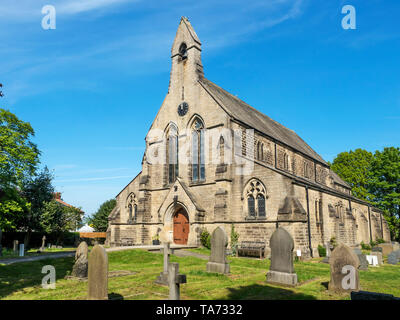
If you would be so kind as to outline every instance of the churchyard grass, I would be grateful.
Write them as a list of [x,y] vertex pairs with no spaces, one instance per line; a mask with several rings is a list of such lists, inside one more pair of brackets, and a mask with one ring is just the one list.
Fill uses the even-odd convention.
[[[206,272],[206,261],[195,257],[178,257],[172,254],[170,262],[178,262],[180,273],[187,275],[187,284],[181,285],[181,299],[330,299],[349,299],[349,294],[333,294],[327,290],[329,278],[329,265],[318,262],[321,258],[306,262],[300,261],[295,263],[295,270],[298,275],[299,285],[294,288],[272,285],[265,282],[270,263],[268,259],[261,260],[243,257],[228,257],[231,273],[227,275],[215,274]],[[73,264],[73,257],[53,259],[7,265],[0,265],[0,299],[85,299],[87,294],[87,282],[75,280],[65,280],[65,276],[70,274]],[[151,299],[155,300],[168,299],[168,288],[153,283],[157,276],[162,270],[163,254],[136,249],[109,253],[109,271],[129,271],[137,273],[131,275],[109,278],[109,299]],[[370,267],[368,271],[360,271],[360,282],[362,290],[386,293],[400,296],[400,264],[396,266],[386,265],[379,267]],[[53,265],[56,269],[56,289],[44,289],[40,286],[43,275],[41,270],[44,265]],[[191,249],[191,251],[203,254],[209,254],[209,249]]]

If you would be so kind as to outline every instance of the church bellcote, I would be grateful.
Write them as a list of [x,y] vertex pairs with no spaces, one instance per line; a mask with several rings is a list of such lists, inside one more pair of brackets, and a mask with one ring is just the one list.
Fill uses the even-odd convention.
[[172,48],[171,55],[172,64],[169,91],[182,90],[185,86],[189,86],[195,83],[199,78],[203,77],[203,67],[201,61],[201,43],[189,21],[186,17],[182,17],[180,22]]

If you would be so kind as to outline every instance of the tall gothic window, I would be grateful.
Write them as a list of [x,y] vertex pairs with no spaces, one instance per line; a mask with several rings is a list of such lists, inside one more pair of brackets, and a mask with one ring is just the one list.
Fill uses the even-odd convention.
[[167,155],[168,177],[168,183],[174,183],[179,173],[178,151],[178,139],[177,128],[173,125],[171,125],[168,131],[167,136]]
[[244,194],[247,200],[247,214],[249,218],[255,218],[266,219],[266,200],[268,197],[266,193],[266,190],[264,186],[260,181],[256,179],[252,179],[247,185],[245,189]]
[[126,206],[128,214],[128,218],[127,223],[129,224],[136,223],[137,219],[137,201],[136,197],[134,193],[130,193],[127,198],[126,202]]
[[204,144],[204,125],[200,120],[196,118],[192,125],[192,182],[205,181],[205,167]]

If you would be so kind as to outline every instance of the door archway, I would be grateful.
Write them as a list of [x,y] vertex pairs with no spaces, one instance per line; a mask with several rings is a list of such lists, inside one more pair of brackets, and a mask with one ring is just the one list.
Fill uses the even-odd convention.
[[175,244],[179,244],[186,245],[188,241],[189,233],[190,230],[189,219],[187,212],[183,208],[179,208],[175,213],[173,217],[173,236],[174,242]]

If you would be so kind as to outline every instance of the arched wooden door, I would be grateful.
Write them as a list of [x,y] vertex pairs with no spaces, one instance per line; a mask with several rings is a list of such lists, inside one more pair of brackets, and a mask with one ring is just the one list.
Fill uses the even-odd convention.
[[179,209],[175,214],[173,219],[174,225],[173,235],[174,237],[174,242],[175,244],[179,244],[186,245],[188,241],[189,231],[190,230],[189,221],[188,215],[184,209]]

